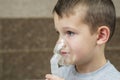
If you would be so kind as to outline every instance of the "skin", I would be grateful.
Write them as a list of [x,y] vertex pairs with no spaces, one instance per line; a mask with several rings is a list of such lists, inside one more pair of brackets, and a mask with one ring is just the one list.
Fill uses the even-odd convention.
[[[55,13],[54,12],[54,16],[55,28],[58,33],[59,33],[59,37],[58,42],[63,38],[65,39],[65,43],[64,47],[61,51],[61,55],[65,58],[65,63],[68,64],[72,64],[76,66],[76,68],[77,72],[82,73],[87,73],[92,72],[102,67],[106,62],[106,60],[104,54],[105,43],[107,42],[109,38],[110,32],[109,28],[106,26],[100,26],[94,34],[91,34],[90,30],[89,25],[85,24],[82,20],[82,18],[86,15],[84,15],[85,13],[84,12],[78,13],[76,9],[75,14],[69,16],[65,16],[65,14],[62,18],[60,17]],[[46,75],[46,80],[65,80],[57,76],[49,74]],[[81,16],[81,20],[80,18]]]

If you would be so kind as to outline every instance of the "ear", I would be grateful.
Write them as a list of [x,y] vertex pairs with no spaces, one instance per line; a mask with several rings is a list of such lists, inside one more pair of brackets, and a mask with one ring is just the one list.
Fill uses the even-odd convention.
[[97,33],[98,31],[97,38],[97,44],[103,44],[107,42],[109,38],[110,34],[110,29],[106,26],[102,26],[98,28]]

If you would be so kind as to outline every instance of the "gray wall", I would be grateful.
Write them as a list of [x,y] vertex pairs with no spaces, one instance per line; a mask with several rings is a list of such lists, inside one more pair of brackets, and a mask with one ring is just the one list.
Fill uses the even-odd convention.
[[[57,0],[0,0],[0,17],[7,17],[11,18],[16,17],[14,18],[25,17],[23,18],[28,17],[52,17],[52,13],[51,15],[53,7],[55,4]],[[119,3],[120,5],[120,0],[113,0],[116,7],[117,15],[117,17],[120,17],[120,12],[119,8],[120,10],[120,6]]]
[[52,15],[51,16],[53,6],[54,6],[57,0],[0,0],[0,17],[7,17],[11,18],[16,17],[14,18],[18,17],[16,18],[23,17],[25,18],[26,17],[51,17]]

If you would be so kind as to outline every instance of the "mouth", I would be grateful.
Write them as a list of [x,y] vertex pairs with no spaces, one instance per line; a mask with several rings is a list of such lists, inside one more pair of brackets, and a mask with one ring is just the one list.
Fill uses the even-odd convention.
[[69,53],[65,51],[62,51],[59,53],[63,56],[67,55]]

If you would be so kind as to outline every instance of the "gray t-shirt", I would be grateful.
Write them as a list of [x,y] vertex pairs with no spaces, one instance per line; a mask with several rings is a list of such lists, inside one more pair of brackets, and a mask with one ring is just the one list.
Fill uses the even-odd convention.
[[104,66],[97,70],[96,71],[84,74],[82,74],[78,73],[75,69],[75,66],[71,65],[72,66],[66,66],[60,67],[58,72],[59,72],[57,75],[65,79],[66,80],[120,80],[120,72],[108,61]]

